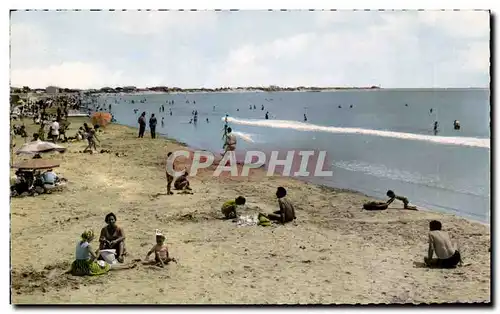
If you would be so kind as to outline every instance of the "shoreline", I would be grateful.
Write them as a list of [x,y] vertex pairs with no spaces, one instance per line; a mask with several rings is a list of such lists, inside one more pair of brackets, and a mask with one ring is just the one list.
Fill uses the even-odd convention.
[[[369,195],[357,190],[325,185],[327,184],[320,184],[312,182],[309,182],[304,179],[293,177],[287,177],[290,179],[295,180],[299,182],[303,182],[316,185],[326,189],[332,189],[332,191],[343,191],[358,194],[364,197],[371,198],[378,201],[385,201],[388,199]],[[418,210],[423,211],[442,214],[455,216],[459,218],[465,219],[472,222],[477,223],[490,227],[491,225],[491,217],[489,222],[478,220],[464,215],[460,215],[453,213],[449,212],[441,211],[423,206],[418,205]],[[219,156],[217,153],[205,148],[192,146],[187,143],[181,142],[174,138],[171,138],[167,136],[157,132],[157,137],[161,137],[169,141],[172,141],[179,145],[184,147],[188,150],[198,150],[207,151],[211,152],[215,156]],[[134,127],[124,124],[118,123],[114,123],[114,124],[133,129],[138,132],[138,128]]]
[[[48,195],[11,199],[11,253],[12,299],[14,304],[78,303],[115,304],[124,300],[131,303],[242,304],[340,304],[474,302],[490,302],[490,231],[485,226],[453,215],[431,212],[401,210],[399,202],[380,212],[361,211],[362,202],[374,199],[355,192],[321,186],[288,177],[267,177],[251,176],[247,178],[212,177],[209,169],[190,179],[194,195],[165,195],[164,159],[167,151],[189,147],[163,137],[137,139],[136,128],[111,123],[101,134],[101,148],[110,149],[111,153],[86,154],[78,153],[86,145],[82,142],[71,143],[64,155],[47,155],[42,158],[62,160],[61,167],[55,170],[69,180],[66,190]],[[154,240],[154,228],[166,232],[170,253],[180,261],[163,269],[140,266],[134,269],[92,278],[52,275],[68,266],[74,256],[74,245],[83,230],[90,227],[97,231],[104,226],[103,218],[109,212],[114,212],[127,235],[128,261],[143,257]],[[224,201],[243,194],[247,199],[249,214],[256,210],[269,212],[277,207],[274,192],[277,186],[286,186],[290,199],[297,208],[297,221],[284,225],[238,227],[233,222],[221,219],[220,207]],[[432,270],[418,266],[426,252],[428,221],[439,218],[464,253],[464,261],[472,265],[452,270]],[[86,119],[71,118],[70,135]],[[25,249],[24,243],[30,243],[38,258],[30,258],[32,251]],[[16,137],[16,143],[23,143],[22,139]],[[123,158],[114,153],[126,153]],[[187,164],[181,160],[178,165]]]

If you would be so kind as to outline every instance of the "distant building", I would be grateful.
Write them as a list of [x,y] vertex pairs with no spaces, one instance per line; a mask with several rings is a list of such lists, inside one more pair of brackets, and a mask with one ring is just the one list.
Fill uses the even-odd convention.
[[46,88],[45,91],[48,94],[57,94],[59,92],[59,88],[54,86],[50,86]]

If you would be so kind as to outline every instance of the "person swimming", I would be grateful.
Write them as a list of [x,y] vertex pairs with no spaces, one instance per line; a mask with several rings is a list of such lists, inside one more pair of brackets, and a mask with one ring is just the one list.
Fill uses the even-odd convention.
[[261,109],[263,112],[264,108],[264,105],[262,104]]
[[269,119],[269,112],[266,112],[265,117],[265,119]]
[[206,118],[206,122],[209,123],[209,118]]
[[430,108],[430,113],[434,112],[433,111],[433,108]]
[[460,130],[460,122],[458,120],[454,120],[454,129],[456,130]]
[[304,122],[307,122],[307,117],[305,113],[304,114]]
[[338,108],[342,108],[341,104],[340,106],[339,104]]

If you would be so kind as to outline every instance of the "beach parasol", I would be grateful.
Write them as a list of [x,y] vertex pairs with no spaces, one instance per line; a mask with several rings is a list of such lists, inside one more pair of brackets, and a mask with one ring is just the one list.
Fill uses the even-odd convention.
[[23,154],[33,154],[44,153],[48,152],[57,151],[62,153],[65,152],[66,148],[62,146],[49,142],[42,141],[38,140],[39,141],[34,141],[23,144],[20,149],[16,151],[16,155]]
[[44,169],[49,169],[53,168],[58,167],[60,166],[60,162],[52,160],[38,159],[31,159],[23,161],[13,165],[12,168],[21,169],[29,169],[33,170]]
[[91,120],[93,125],[105,126],[110,123],[112,119],[112,115],[110,113],[106,112],[96,112],[91,116]]

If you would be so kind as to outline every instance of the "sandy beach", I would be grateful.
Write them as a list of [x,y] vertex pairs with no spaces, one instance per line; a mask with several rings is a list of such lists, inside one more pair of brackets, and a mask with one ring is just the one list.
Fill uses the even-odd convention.
[[[256,175],[245,178],[213,177],[209,168],[190,179],[194,194],[166,196],[165,163],[167,152],[184,148],[182,144],[163,138],[151,139],[148,131],[144,139],[137,139],[136,129],[118,125],[108,125],[100,135],[101,148],[112,152],[93,154],[79,153],[87,146],[85,141],[63,144],[69,148],[65,154],[44,154],[43,158],[61,160],[61,167],[55,171],[69,181],[64,191],[44,195],[11,199],[11,254],[12,300],[14,304],[67,304],[84,303],[113,304],[121,303],[176,304],[330,304],[490,302],[490,227],[455,216],[427,211],[405,211],[400,203],[393,203],[387,211],[374,212],[361,211],[362,204],[373,199],[358,193],[318,186],[289,178]],[[87,227],[97,232],[105,226],[104,217],[110,212],[116,213],[118,225],[124,228],[128,253],[126,260],[143,259],[154,242],[155,229],[161,229],[166,235],[170,253],[180,261],[162,268],[140,265],[134,269],[111,273],[96,277],[77,277],[62,274],[73,261],[76,242]],[[296,222],[284,225],[238,227],[234,222],[222,219],[220,208],[223,202],[241,195],[246,197],[249,210],[268,212],[278,209],[275,191],[278,186],[285,187],[297,210]],[[447,270],[424,268],[422,264],[427,251],[428,223],[437,218],[459,246],[466,266]],[[73,135],[86,118],[69,118],[72,123],[68,134]],[[36,128],[26,119],[30,136]],[[17,136],[17,148],[25,141]],[[27,157],[14,156],[14,162]]]

